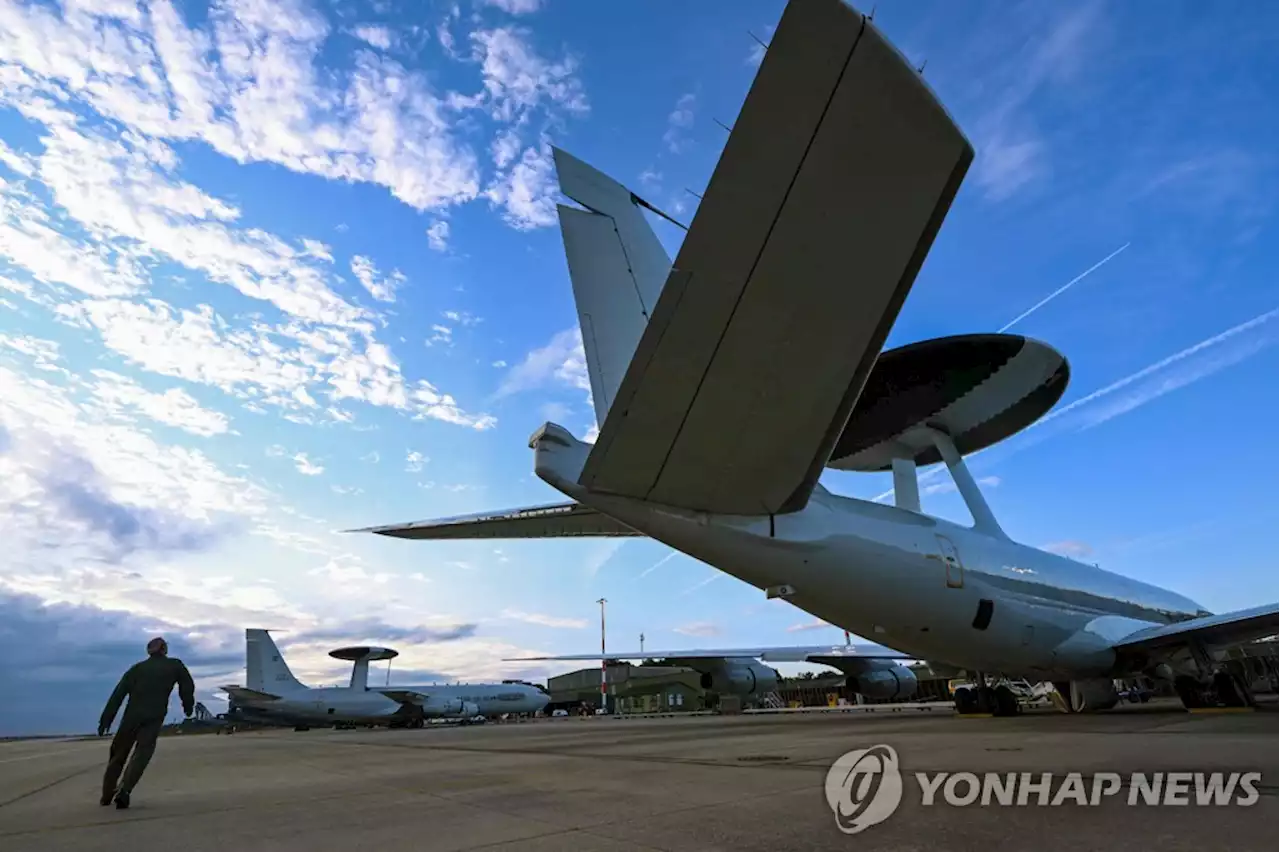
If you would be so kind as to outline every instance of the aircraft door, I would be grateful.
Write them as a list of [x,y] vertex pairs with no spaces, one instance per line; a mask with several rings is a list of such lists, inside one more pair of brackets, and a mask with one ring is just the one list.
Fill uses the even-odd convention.
[[949,539],[941,535],[936,535],[944,567],[946,587],[951,588],[963,588],[964,582],[963,566],[957,548]]

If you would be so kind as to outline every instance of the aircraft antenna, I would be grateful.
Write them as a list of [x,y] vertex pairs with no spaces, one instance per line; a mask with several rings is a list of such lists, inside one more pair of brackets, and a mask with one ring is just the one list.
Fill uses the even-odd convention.
[[729,126],[722,122],[718,119],[713,117],[712,120],[719,126],[727,132],[732,133],[732,127]]
[[675,225],[683,230],[688,231],[688,227],[671,216],[634,193],[631,193],[631,202],[649,210],[665,220]]
[[748,29],[748,35],[767,52],[769,45],[766,43],[752,32]]

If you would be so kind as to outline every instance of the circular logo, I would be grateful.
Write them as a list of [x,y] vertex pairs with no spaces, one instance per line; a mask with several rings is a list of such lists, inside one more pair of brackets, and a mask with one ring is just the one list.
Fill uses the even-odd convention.
[[843,755],[832,764],[825,781],[826,798],[841,831],[848,834],[856,834],[887,819],[899,806],[902,796],[902,781],[895,750],[890,746],[881,744],[865,749],[851,751]]

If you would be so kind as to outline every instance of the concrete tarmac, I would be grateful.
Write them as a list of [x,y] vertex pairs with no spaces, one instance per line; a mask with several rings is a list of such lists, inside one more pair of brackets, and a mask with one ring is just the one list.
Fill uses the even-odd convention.
[[[389,731],[281,731],[165,737],[127,812],[97,806],[108,740],[0,742],[0,848],[8,852],[59,852],[63,850],[305,850],[311,852],[370,850],[717,850],[1009,850],[1275,850],[1278,845],[1276,708],[1246,714],[1190,715],[1175,706],[1152,703],[1095,715],[1029,714],[1010,719],[960,719],[948,714],[840,714],[656,719],[570,718],[474,727]],[[1262,772],[1256,804],[1216,806],[1179,806],[1128,804],[1125,788],[1096,805],[1023,806],[923,804],[916,772],[1044,772],[1081,773],[1087,790],[1096,773],[1219,772]],[[853,837],[839,831],[823,790],[831,762],[847,751],[877,744],[896,748],[903,776],[901,806],[886,819]]]

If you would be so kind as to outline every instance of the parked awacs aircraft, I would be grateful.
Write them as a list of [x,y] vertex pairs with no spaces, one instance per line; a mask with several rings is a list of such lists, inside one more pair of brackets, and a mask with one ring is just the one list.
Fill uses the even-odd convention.
[[[643,535],[658,540],[846,630],[885,645],[663,652],[733,690],[767,689],[776,676],[756,659],[816,661],[839,668],[867,696],[907,698],[916,686],[902,659],[923,659],[979,672],[1054,681],[1071,711],[1107,708],[1118,700],[1112,678],[1138,672],[1172,680],[1185,705],[1249,703],[1248,691],[1217,664],[1215,649],[1278,632],[1276,604],[1216,616],[1183,595],[1014,542],[1001,528],[962,459],[1037,422],[1062,397],[1070,374],[1066,359],[1045,343],[1010,334],[976,334],[928,340],[885,352],[881,349],[973,158],[973,148],[917,72],[864,16],[838,0],[805,0],[788,4],[673,265],[646,221],[641,197],[561,150],[554,153],[560,189],[582,207],[558,207],[599,428],[594,446],[547,422],[531,438],[536,475],[574,501],[502,513],[370,528],[369,532],[410,539],[516,538]],[[975,521],[966,527],[921,513],[917,467],[944,463]],[[834,495],[817,482],[823,469],[893,472],[894,506]],[[988,686],[983,675],[976,689],[956,690],[960,709],[1016,712],[1014,695]],[[592,654],[540,659],[601,659]]]
[[310,688],[297,681],[267,630],[246,629],[246,686],[222,686],[233,708],[228,717],[261,723],[291,725],[304,729],[313,725],[380,724],[420,727],[426,719],[445,718],[469,720],[477,716],[491,717],[509,713],[532,713],[544,708],[549,697],[537,687],[521,683],[370,687],[367,682],[369,662],[390,659],[398,654],[392,649],[369,647],[342,648],[330,653],[334,657],[354,661],[349,687]]

